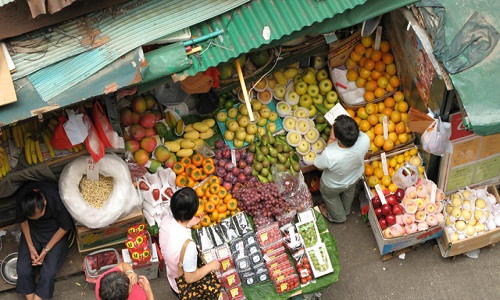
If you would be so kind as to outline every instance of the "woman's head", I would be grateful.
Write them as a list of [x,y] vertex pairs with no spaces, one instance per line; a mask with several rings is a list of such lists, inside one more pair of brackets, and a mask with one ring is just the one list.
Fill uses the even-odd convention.
[[38,219],[44,215],[45,211],[46,201],[42,193],[38,189],[34,189],[29,191],[25,193],[24,197],[21,198],[21,209],[24,216],[31,219]]
[[127,300],[129,295],[130,289],[130,280],[126,275],[121,272],[111,272],[103,276],[100,281],[99,291],[99,295],[102,300]]
[[346,147],[352,147],[356,142],[358,138],[359,134],[359,129],[356,121],[349,116],[345,115],[340,115],[335,119],[333,127],[335,137],[340,143]]
[[170,205],[173,216],[175,220],[183,222],[184,221],[188,221],[192,219],[196,213],[199,204],[198,197],[196,193],[193,189],[188,187],[185,187],[175,192],[171,199]]

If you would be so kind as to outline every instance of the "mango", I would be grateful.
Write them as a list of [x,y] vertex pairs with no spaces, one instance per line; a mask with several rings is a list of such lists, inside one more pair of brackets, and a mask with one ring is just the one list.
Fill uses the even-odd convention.
[[206,124],[202,122],[196,122],[193,124],[193,128],[200,132],[204,132],[208,131],[210,127]]

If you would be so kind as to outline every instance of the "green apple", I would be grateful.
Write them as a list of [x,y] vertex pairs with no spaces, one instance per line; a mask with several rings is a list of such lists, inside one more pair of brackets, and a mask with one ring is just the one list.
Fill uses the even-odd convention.
[[247,127],[249,123],[249,118],[245,115],[244,115],[239,118],[238,123],[241,127]]
[[274,98],[279,99],[277,100],[282,100],[284,97],[286,93],[286,88],[284,86],[280,85],[278,87],[277,85],[273,93],[274,94]]
[[257,123],[258,126],[265,126],[267,124],[268,120],[269,119],[261,117]]
[[271,112],[270,108],[266,105],[262,105],[264,106],[259,110],[259,115],[260,113],[261,118],[267,119],[269,116]]
[[329,101],[324,101],[323,106],[328,110],[329,110],[333,108],[335,104],[333,103],[327,102]]
[[298,104],[299,103],[299,99],[300,97],[298,93],[294,91],[288,91],[285,96],[285,98],[286,102],[293,106]]
[[250,135],[255,135],[253,134],[257,133],[257,125],[255,123],[251,123],[247,125],[246,130],[247,134]]
[[316,78],[318,82],[321,82],[321,80],[329,78],[328,77],[328,71],[326,69],[323,69],[319,70],[316,74]]
[[237,148],[242,148],[244,145],[244,141],[242,140],[235,139],[233,142],[234,146]]
[[308,84],[315,84],[316,82],[316,76],[314,71],[310,69],[308,69],[302,76],[303,81]]
[[311,143],[315,143],[319,137],[320,135],[318,130],[314,127],[313,127],[309,129],[305,135],[305,138]]
[[294,130],[296,125],[296,118],[292,116],[287,116],[283,121],[283,125],[284,127],[287,131]]
[[315,56],[314,63],[314,68],[318,69],[322,67],[325,63],[325,58],[322,56]]
[[313,102],[313,101],[312,97],[308,94],[303,94],[305,95],[300,96],[299,103],[299,105],[308,109],[312,106]]
[[303,158],[304,164],[309,165],[313,165],[314,163],[314,161],[317,155],[317,153],[313,151],[309,151],[308,153],[303,156]]
[[312,118],[317,114],[317,110],[315,106],[314,105],[310,105],[312,106],[308,109],[309,111],[309,117]]
[[294,84],[296,84],[302,81],[303,81],[301,74],[298,74],[294,76],[293,80]]
[[328,102],[334,104],[338,101],[338,94],[334,91],[332,90],[328,92],[325,97],[326,102]]
[[279,101],[277,105],[277,111],[282,115],[289,115],[291,112],[291,106],[287,103],[284,101]]
[[228,131],[230,131],[234,132],[239,128],[239,124],[235,120],[231,120],[227,123],[227,127]]
[[308,118],[309,113],[307,108],[303,107],[298,107],[300,108],[295,109],[294,114],[295,117],[300,118]]
[[277,128],[276,124],[274,122],[270,122],[266,125],[266,129],[270,132],[272,133],[276,132]]
[[319,89],[318,85],[314,84],[310,84],[309,86],[308,84],[307,90],[307,94],[308,94],[312,97],[313,97],[319,94]]
[[235,137],[235,133],[231,131],[227,130],[229,131],[227,131],[224,133],[224,137],[227,141],[231,141],[234,140]]
[[297,82],[299,83],[295,84],[294,89],[297,94],[302,95],[306,94],[308,89],[308,84],[306,82],[302,81],[303,82]]
[[333,84],[331,80],[327,78],[323,79],[319,82],[319,88],[321,92],[326,93],[327,93],[332,90],[333,86]]
[[233,119],[236,118],[237,114],[238,116],[238,111],[237,109],[233,107],[234,108],[229,109],[227,113],[228,117]]
[[228,116],[227,117],[227,113],[223,111],[219,111],[216,116],[216,119],[220,122],[224,122],[226,121]]
[[313,103],[318,105],[322,105],[324,100],[322,95],[319,94],[317,95],[313,97],[312,96],[313,102]]
[[268,119],[268,120],[273,122],[277,120],[279,116],[278,116],[277,112],[272,111],[269,116]]
[[238,129],[235,134],[235,139],[240,140],[245,140],[245,138],[247,134],[246,135],[246,130],[243,128],[238,128]]
[[255,139],[255,135],[253,134],[247,134],[244,141],[248,143],[252,143]]
[[309,124],[308,120],[304,118],[300,118],[299,120],[298,118],[296,125],[296,129],[299,133],[304,134],[309,130]]

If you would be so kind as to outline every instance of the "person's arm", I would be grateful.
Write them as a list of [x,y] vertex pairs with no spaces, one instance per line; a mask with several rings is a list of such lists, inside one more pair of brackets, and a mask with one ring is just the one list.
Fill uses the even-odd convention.
[[27,244],[28,249],[32,260],[32,264],[36,265],[35,264],[35,260],[36,262],[39,257],[39,255],[36,250],[32,241],[28,220],[26,220],[21,223],[20,224],[21,229]]
[[141,275],[140,277],[139,275],[139,285],[146,293],[146,299],[149,300],[154,300],[154,295],[151,288],[149,281],[145,276]]
[[212,271],[216,271],[220,269],[220,262],[216,260],[214,260],[207,264],[201,268],[197,268],[194,272],[184,272],[186,283],[191,283],[195,282],[199,280]]
[[336,139],[334,133],[333,125],[332,125],[329,138],[326,144],[326,146],[327,146],[336,141]]
[[125,262],[122,262],[117,265],[117,266],[129,279],[130,280],[130,284],[133,285],[137,283],[139,278],[138,277],[138,276],[134,271],[132,267],[129,263]]
[[67,232],[68,231],[62,228],[59,228],[54,234],[49,241],[41,251],[41,252],[38,257],[35,261],[34,263],[40,265],[42,264],[45,257],[56,244],[64,237]]

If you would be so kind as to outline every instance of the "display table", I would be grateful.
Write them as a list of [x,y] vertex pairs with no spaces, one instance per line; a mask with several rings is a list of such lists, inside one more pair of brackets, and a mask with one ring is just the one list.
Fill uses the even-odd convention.
[[333,283],[337,282],[338,280],[340,270],[340,266],[336,241],[328,230],[327,222],[318,210],[314,209],[316,217],[316,224],[319,231],[322,242],[326,245],[334,272],[313,280],[313,281],[303,287],[299,287],[298,289],[288,292],[289,293],[278,294],[274,285],[271,281],[250,286],[242,286],[244,294],[247,299],[287,299],[296,295],[314,293],[324,289]]

